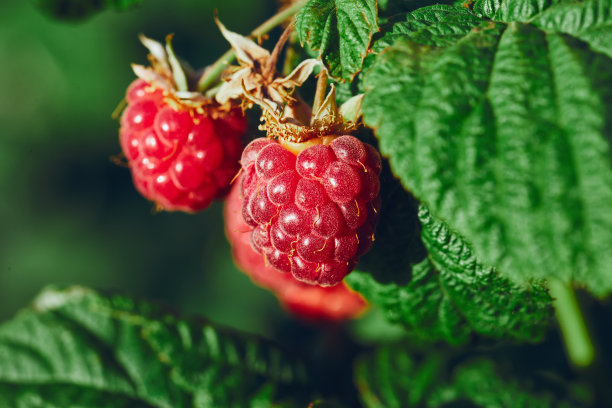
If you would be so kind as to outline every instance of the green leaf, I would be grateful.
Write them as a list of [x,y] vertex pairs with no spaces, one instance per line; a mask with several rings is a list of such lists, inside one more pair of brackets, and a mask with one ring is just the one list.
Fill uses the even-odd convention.
[[111,8],[122,11],[129,9],[139,4],[143,0],[34,0],[37,6],[44,12],[58,19],[71,20],[81,20],[105,9]]
[[400,347],[382,346],[372,353],[361,356],[355,363],[354,380],[364,406],[368,408],[401,408],[420,406],[425,399],[427,394],[438,380],[446,356],[441,353],[432,352],[425,359],[412,356],[405,350],[409,347]]
[[312,50],[319,52],[319,57],[324,61],[330,72],[331,76],[337,79],[352,79],[361,69],[373,35],[378,31],[377,14],[377,0],[310,0],[302,9],[297,16],[296,31],[302,44],[307,43]]
[[512,1],[490,0],[476,0],[473,5],[473,11],[479,16],[502,22],[530,22],[548,32],[558,32],[570,34],[588,43],[593,50],[612,56],[612,3],[608,0],[589,0],[577,2],[566,0],[518,0]]
[[140,303],[121,296],[104,297],[90,290],[78,287],[62,290],[49,288],[37,298],[32,309],[26,310],[0,328],[0,406],[30,407],[131,406],[150,407],[222,406],[227,407],[267,406],[282,399],[289,392],[303,391],[306,381],[304,367],[292,357],[265,341],[217,328],[200,320],[179,318],[147,303]]
[[468,10],[464,8],[459,8],[448,5],[440,4],[421,8],[407,14],[405,21],[399,22],[393,25],[392,30],[375,42],[372,48],[374,52],[379,52],[399,39],[409,38],[413,42],[423,45],[444,46],[449,44],[464,36],[473,28],[480,24],[481,20]]
[[588,43],[593,50],[603,53],[612,58],[612,2],[609,0],[590,0],[577,3],[562,3],[548,9],[536,17],[532,20],[533,24],[548,32],[557,32],[566,33],[576,37]]
[[516,21],[525,22],[552,5],[565,0],[515,0],[511,1],[497,0],[475,0],[471,8],[477,16],[501,22],[509,22]]
[[542,31],[532,24],[512,23],[506,24],[485,21],[455,42],[443,48],[421,46],[407,37],[380,54],[365,79],[366,94],[362,107],[365,123],[376,130],[382,153],[388,156],[394,173],[433,213],[466,239],[485,264],[496,266],[500,272],[519,283],[534,279],[556,278],[588,287],[594,294],[603,295],[612,291],[612,169],[610,146],[612,138],[612,60],[607,56],[590,51],[583,42],[562,34]]
[[[467,406],[472,407],[589,407],[593,402],[590,388],[580,383],[571,383],[557,376],[549,369],[545,371],[541,369],[530,371],[519,365],[525,364],[532,367],[533,361],[526,362],[520,350],[508,350],[508,354],[483,355],[470,351],[462,355],[443,350],[420,351],[406,345],[383,346],[372,353],[364,355],[358,359],[355,369],[355,382],[363,403],[368,408],[443,407]],[[529,355],[532,360],[539,357]]]
[[[422,242],[415,242],[413,237],[418,230],[415,210],[412,202],[397,192],[393,198],[382,202],[391,202],[393,207],[383,207],[379,226],[377,230],[377,241],[372,253],[359,265],[360,271],[354,271],[346,279],[347,283],[384,311],[388,320],[402,325],[415,336],[428,341],[443,340],[453,344],[461,344],[468,341],[473,332],[494,338],[533,342],[541,340],[551,323],[552,315],[551,300],[546,291],[537,285],[516,285],[499,275],[494,269],[481,264],[461,237],[453,233],[442,223],[434,219],[423,205],[417,214],[422,225]],[[414,260],[422,254],[420,261]]]

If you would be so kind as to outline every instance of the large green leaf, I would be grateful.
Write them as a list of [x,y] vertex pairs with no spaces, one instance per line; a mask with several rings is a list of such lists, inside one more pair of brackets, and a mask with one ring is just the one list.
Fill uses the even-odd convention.
[[[355,369],[355,383],[366,408],[451,407],[569,407],[584,407],[593,405],[591,390],[583,384],[574,384],[560,378],[551,369],[531,371],[522,367],[525,357],[520,350],[508,350],[510,354],[481,355],[472,351],[462,355],[444,350],[421,351],[405,345],[394,345],[380,348],[358,359]],[[531,361],[527,363],[531,368],[535,363]],[[538,356],[528,356],[532,359],[538,360]]]
[[[351,287],[364,295],[368,300],[382,309],[388,320],[403,325],[410,333],[424,340],[444,340],[453,344],[465,343],[475,333],[495,338],[534,342],[540,340],[550,326],[552,313],[549,294],[538,285],[516,285],[479,261],[461,237],[453,233],[442,223],[434,219],[426,208],[421,206],[417,217],[416,204],[405,192],[395,189],[384,201],[375,247],[359,266],[359,271],[352,272],[346,280]],[[419,240],[419,221],[422,226]]]
[[86,18],[98,12],[108,8],[112,8],[118,10],[126,10],[140,3],[143,0],[34,0],[38,7],[46,13],[58,19],[73,20],[78,20]]
[[550,31],[566,33],[576,37],[585,42],[594,50],[605,54],[612,58],[612,1],[608,0],[589,0],[577,3],[571,2],[559,4],[544,11],[544,12],[532,19],[533,24],[546,31]]
[[[518,282],[552,277],[586,286],[595,294],[604,295],[612,290],[612,182],[610,142],[612,138],[612,59],[589,48],[581,41],[556,31],[570,31],[564,19],[549,17],[544,5],[535,12],[526,13],[534,19],[534,24],[483,22],[453,42],[422,41],[420,36],[408,35],[380,54],[365,79],[366,94],[362,107],[366,124],[376,129],[382,153],[389,157],[392,169],[406,187],[425,203],[432,212],[465,238],[485,264],[496,266],[500,272]],[[582,23],[579,32],[588,32],[588,23]],[[601,22],[603,18],[591,18],[593,24]],[[575,8],[585,8],[581,2]]]
[[133,407],[168,407],[219,406],[228,407],[269,406],[284,399],[288,394],[303,391],[306,378],[304,367],[292,357],[263,340],[220,329],[200,320],[178,318],[150,304],[137,302],[122,296],[104,297],[90,290],[78,287],[62,290],[48,289],[39,296],[31,309],[25,310],[12,320],[0,326],[0,406],[21,407]]
[[373,44],[372,50],[378,53],[398,39],[403,38],[409,38],[418,43],[424,45],[443,46],[453,42],[467,34],[473,28],[481,23],[481,20],[471,12],[465,8],[459,8],[448,5],[440,4],[432,6],[424,7],[407,14],[405,20],[398,22],[392,26],[391,30]]
[[338,79],[350,79],[361,70],[363,62],[368,50],[373,34],[378,31],[377,14],[377,0],[310,0],[302,9],[297,17],[296,31],[302,44],[307,43],[312,50],[319,52],[319,56],[327,65],[332,76]]
[[475,13],[479,16],[489,18],[495,21],[508,22],[518,21],[523,22],[530,22],[546,31],[553,32],[560,32],[570,34],[588,43],[595,50],[612,56],[612,2],[608,0],[589,0],[577,2],[566,0],[516,0],[512,1],[490,0],[476,0],[472,6]]

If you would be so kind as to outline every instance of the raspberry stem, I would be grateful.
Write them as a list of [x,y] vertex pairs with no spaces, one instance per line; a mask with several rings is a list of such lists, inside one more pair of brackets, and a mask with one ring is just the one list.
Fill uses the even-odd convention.
[[[264,22],[250,33],[249,37],[259,37],[268,32],[289,18],[293,17],[306,3],[306,0],[302,0],[294,3],[290,6],[282,10]],[[226,67],[232,62],[235,57],[235,52],[231,49],[226,52],[206,70],[204,74],[200,79],[198,83],[198,88],[200,92],[206,91],[209,87],[213,85],[216,80]]]
[[558,320],[568,356],[573,365],[577,367],[587,367],[593,362],[595,354],[594,348],[578,303],[573,290],[569,284],[556,279],[549,280],[549,287],[550,293],[554,300],[553,303],[557,320]]
[[288,41],[291,46],[287,47],[285,51],[285,59],[283,65],[282,72],[283,76],[288,76],[297,65],[295,61],[298,55],[293,46],[297,41],[297,35],[294,30],[290,36]]

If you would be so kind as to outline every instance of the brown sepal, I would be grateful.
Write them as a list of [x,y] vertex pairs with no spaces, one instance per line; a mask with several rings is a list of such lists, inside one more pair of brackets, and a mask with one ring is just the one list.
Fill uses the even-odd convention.
[[140,40],[149,51],[148,58],[150,66],[132,64],[132,68],[136,76],[146,81],[164,92],[165,99],[169,104],[174,105],[177,109],[184,108],[194,109],[199,113],[205,113],[211,117],[224,116],[229,111],[237,107],[232,103],[218,103],[214,98],[206,96],[199,92],[192,90],[199,77],[198,73],[175,56],[171,43],[172,35],[166,37],[166,46],[143,35],[139,35]]

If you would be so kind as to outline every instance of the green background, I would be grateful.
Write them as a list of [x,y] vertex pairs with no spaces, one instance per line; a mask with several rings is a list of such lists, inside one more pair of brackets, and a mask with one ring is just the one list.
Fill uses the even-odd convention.
[[[374,314],[349,328],[355,331],[349,336],[342,326],[324,330],[302,325],[284,314],[272,294],[253,285],[233,264],[223,232],[222,206],[219,202],[201,214],[153,213],[153,206],[134,190],[128,170],[112,163],[110,158],[119,153],[118,121],[110,118],[134,76],[129,63],[146,63],[146,52],[137,39],[139,32],[158,40],[173,32],[176,52],[197,67],[210,64],[228,48],[213,21],[214,8],[229,29],[245,33],[276,12],[277,4],[272,0],[205,0],[144,0],[137,10],[124,12],[105,11],[79,23],[61,22],[42,14],[31,1],[1,0],[0,11],[0,321],[6,321],[48,284],[76,284],[119,291],[125,294],[160,301],[182,312],[205,315],[215,322],[271,337],[319,359],[322,378],[338,378],[350,389],[352,355],[356,341],[390,340],[401,335],[401,328],[392,329]],[[610,301],[601,304],[580,292],[584,311],[598,347],[601,368],[610,367]],[[558,361],[562,358],[559,338],[553,333],[541,349],[554,348]]]
[[134,76],[130,67],[131,62],[146,64],[146,52],[137,39],[139,32],[160,41],[169,33],[173,33],[176,52],[197,67],[210,64],[228,48],[213,21],[214,8],[230,30],[251,30],[276,11],[275,2],[231,0],[217,1],[176,1],[146,0],[136,10],[123,12],[106,11],[77,23],[58,21],[44,14],[31,1],[5,0],[0,3],[0,261],[0,320],[6,320],[26,304],[47,284],[81,284],[161,301],[185,312],[202,314],[217,322],[255,332],[269,333],[273,325],[287,320],[272,294],[255,286],[233,265],[223,231],[222,206],[219,202],[201,214],[153,213],[153,206],[134,190],[128,170],[111,163],[110,157],[119,153],[118,122],[110,117]]

